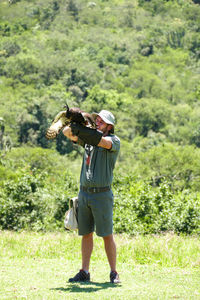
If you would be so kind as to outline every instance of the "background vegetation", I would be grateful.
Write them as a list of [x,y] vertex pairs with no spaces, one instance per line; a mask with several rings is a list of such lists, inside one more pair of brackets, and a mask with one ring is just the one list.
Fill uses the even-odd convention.
[[92,2],[85,0],[13,0],[9,1],[0,1],[0,228],[18,230],[23,228],[37,230],[51,230],[63,227],[63,216],[68,204],[68,199],[77,193],[82,150],[71,144],[61,133],[55,141],[46,141],[45,132],[54,116],[61,110],[66,102],[71,106],[78,106],[89,112],[98,111],[103,108],[110,110],[115,114],[117,120],[116,131],[121,140],[121,152],[117,163],[113,188],[115,195],[115,232],[126,232],[131,234],[170,231],[188,233],[200,233],[200,227],[200,148],[200,91],[199,70],[200,46],[199,1],[185,0],[168,1],[164,0],[99,0]]

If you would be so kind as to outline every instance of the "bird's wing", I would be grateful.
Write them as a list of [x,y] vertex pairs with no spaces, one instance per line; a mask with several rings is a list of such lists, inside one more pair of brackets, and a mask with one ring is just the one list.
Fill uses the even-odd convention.
[[46,138],[48,139],[52,139],[56,138],[56,137],[63,128],[70,123],[70,121],[66,116],[66,111],[62,111],[58,113],[54,119],[50,127],[47,129],[46,134]]

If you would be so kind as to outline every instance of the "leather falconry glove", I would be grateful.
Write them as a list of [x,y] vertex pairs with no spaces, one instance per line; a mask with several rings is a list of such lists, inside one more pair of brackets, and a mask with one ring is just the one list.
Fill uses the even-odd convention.
[[99,143],[103,135],[104,134],[100,131],[99,131],[96,129],[89,128],[77,123],[71,123],[70,127],[71,127],[72,134],[79,137],[81,140],[87,144],[94,146],[97,146]]

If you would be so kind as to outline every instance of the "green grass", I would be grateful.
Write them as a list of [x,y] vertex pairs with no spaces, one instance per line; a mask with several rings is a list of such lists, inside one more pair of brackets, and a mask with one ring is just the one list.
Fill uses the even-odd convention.
[[171,234],[159,236],[140,236],[132,238],[125,235],[115,235],[118,251],[118,269],[122,282],[121,284],[116,286],[109,283],[109,268],[104,250],[102,239],[95,236],[95,242],[94,249],[91,261],[91,283],[71,284],[67,282],[68,278],[72,276],[79,270],[81,261],[80,248],[81,240],[76,234],[67,232],[61,233],[48,233],[44,234],[40,233],[26,232],[17,233],[4,231],[6,232],[0,232],[0,299],[120,299],[200,299],[200,240],[196,237],[182,237]]

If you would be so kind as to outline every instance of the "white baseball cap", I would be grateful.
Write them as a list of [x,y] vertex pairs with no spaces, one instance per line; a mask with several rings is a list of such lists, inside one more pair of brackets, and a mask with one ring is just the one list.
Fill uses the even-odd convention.
[[114,126],[115,122],[115,118],[113,114],[109,111],[105,110],[101,110],[100,113],[95,113],[91,114],[93,115],[93,117],[97,118],[95,117],[100,116],[105,123],[109,124]]

